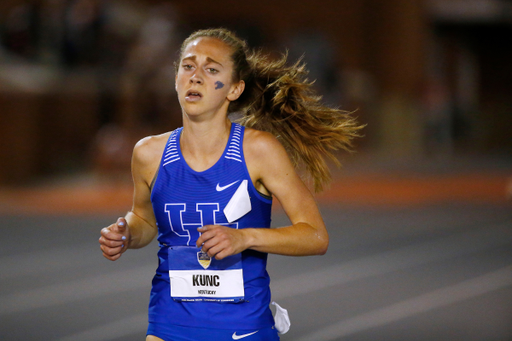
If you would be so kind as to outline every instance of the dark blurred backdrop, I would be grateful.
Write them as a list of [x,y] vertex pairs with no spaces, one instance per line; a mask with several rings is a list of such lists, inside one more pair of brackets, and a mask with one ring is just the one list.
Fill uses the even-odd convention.
[[134,143],[141,137],[173,129],[181,124],[181,116],[174,88],[174,61],[181,41],[195,29],[219,26],[233,29],[253,46],[276,55],[288,50],[291,58],[296,59],[303,55],[318,90],[328,103],[353,111],[367,127],[358,147],[360,153],[376,153],[392,157],[451,158],[458,155],[487,154],[512,155],[512,0],[326,0],[322,1],[274,0],[245,1],[225,0],[166,1],[100,0],[1,0],[0,12],[0,185],[20,185],[45,177],[84,171],[115,175],[129,172],[129,160]]

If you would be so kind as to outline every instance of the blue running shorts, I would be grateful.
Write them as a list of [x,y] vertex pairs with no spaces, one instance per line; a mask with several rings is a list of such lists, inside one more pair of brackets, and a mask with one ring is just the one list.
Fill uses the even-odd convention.
[[170,325],[151,322],[148,327],[147,335],[152,335],[160,338],[166,341],[202,341],[206,340],[225,341],[241,340],[242,341],[280,341],[277,330],[273,327],[269,327],[257,330],[239,330],[213,329],[193,327],[189,327],[174,325]]

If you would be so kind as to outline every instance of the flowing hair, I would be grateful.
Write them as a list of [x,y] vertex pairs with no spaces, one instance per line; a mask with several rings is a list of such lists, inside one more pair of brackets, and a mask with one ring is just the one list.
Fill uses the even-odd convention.
[[287,53],[276,60],[259,51],[248,49],[246,42],[227,29],[217,28],[195,31],[182,44],[180,56],[191,41],[201,37],[212,37],[222,41],[232,48],[232,59],[234,66],[233,77],[234,81],[245,80],[245,90],[237,100],[230,103],[228,113],[238,112],[240,116],[239,121],[242,125],[271,133],[278,138],[287,151],[295,167],[305,169],[307,174],[313,180],[315,192],[320,192],[331,180],[330,171],[325,158],[332,160],[336,165],[341,166],[334,152],[340,150],[353,152],[353,139],[360,136],[359,131],[364,127],[358,124],[350,112],[326,106],[321,103],[321,96],[316,95],[312,87],[313,82],[308,81],[305,63],[301,60],[287,67]]

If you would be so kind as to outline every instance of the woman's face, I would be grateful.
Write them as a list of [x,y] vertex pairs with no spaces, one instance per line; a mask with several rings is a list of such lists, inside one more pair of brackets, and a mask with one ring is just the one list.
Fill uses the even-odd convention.
[[181,57],[180,63],[176,77],[176,88],[180,104],[184,113],[195,116],[207,113],[212,114],[220,113],[225,115],[230,102],[236,100],[244,90],[244,81],[233,82],[233,63],[231,59],[232,52],[230,47],[223,42],[217,39],[208,37],[201,37],[190,42],[184,50]]

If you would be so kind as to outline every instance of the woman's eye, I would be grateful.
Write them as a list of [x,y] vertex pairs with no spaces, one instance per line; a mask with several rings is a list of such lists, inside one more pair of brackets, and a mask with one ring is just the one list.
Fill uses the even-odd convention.
[[208,71],[213,74],[219,73],[217,72],[219,71],[213,68],[208,68]]
[[188,64],[184,64],[183,67],[185,70],[189,70],[192,69],[192,65]]

